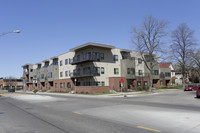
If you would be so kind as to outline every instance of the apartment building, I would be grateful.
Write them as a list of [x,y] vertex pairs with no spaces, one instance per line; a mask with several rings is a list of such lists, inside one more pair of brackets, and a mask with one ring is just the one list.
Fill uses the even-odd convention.
[[[144,63],[139,53],[129,50],[116,48],[116,47],[109,45],[94,43],[87,43],[71,49],[70,48],[69,52],[63,54],[49,59],[36,64],[27,64],[23,66],[24,71],[23,76],[27,81],[26,85],[27,89],[31,90],[36,89],[44,91],[50,90],[53,91],[62,91],[69,90],[67,91],[75,90],[79,93],[88,93],[107,92],[111,90],[120,91],[120,80],[124,79],[123,89],[133,89],[137,87],[145,87],[149,86],[149,72]],[[160,76],[159,64],[154,66],[153,75],[153,83],[155,87],[159,86]],[[145,55],[145,59],[148,60],[148,55]],[[155,61],[158,62],[158,60]]]
[[171,81],[172,78],[175,78],[175,71],[171,62],[164,62],[166,63],[161,63],[159,64],[160,72],[160,79],[161,77],[160,84],[161,86],[166,85],[164,86],[168,85],[171,85],[172,84]]

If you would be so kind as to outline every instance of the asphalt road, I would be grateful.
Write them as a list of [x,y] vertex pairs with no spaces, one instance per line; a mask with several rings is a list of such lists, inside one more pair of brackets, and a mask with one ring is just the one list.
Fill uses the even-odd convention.
[[148,95],[124,98],[84,98],[78,97],[60,96],[28,95],[29,94],[24,95],[15,93],[11,94],[5,93],[0,98],[0,133],[154,133],[158,132],[167,133],[200,133],[200,99],[195,98],[195,92],[170,92],[166,93],[153,95]]

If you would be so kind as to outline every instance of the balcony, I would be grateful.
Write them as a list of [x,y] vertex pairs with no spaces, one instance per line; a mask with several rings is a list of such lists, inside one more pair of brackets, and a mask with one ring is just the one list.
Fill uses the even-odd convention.
[[46,65],[44,66],[42,67],[45,68],[46,68],[50,65]]
[[161,71],[160,78],[170,80],[171,79],[171,75],[168,71],[169,74],[166,74],[165,72],[165,74],[162,72]]
[[48,72],[52,72],[57,70],[58,72],[58,65],[50,64],[52,65],[48,66]]
[[28,71],[24,71],[23,73],[24,75],[28,75],[30,73]]
[[70,73],[70,77],[73,78],[87,77],[100,76],[100,73],[96,71],[92,71],[90,72],[85,72],[84,74],[78,73]]
[[54,65],[58,66],[58,62],[52,62],[54,63],[50,64],[50,66]]
[[135,73],[135,76],[138,78],[148,78],[149,77],[149,73]]
[[45,78],[40,78],[39,81],[41,82],[45,82],[46,81]]
[[40,67],[35,68],[38,70],[39,70],[42,68]]
[[54,80],[53,77],[48,77],[47,79],[49,82]]
[[84,59],[81,55],[79,58],[75,57],[77,58],[74,57],[71,63],[73,65],[80,63],[87,62],[99,61],[101,59],[97,56],[86,56]]

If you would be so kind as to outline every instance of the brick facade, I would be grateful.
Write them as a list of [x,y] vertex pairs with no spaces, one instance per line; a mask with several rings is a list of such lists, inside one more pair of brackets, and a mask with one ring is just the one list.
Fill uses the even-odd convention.
[[76,92],[80,94],[83,94],[96,93],[109,92],[111,88],[110,86],[76,86]]
[[[53,86],[51,90],[53,91],[62,92],[66,91],[70,91],[74,90],[74,83],[72,79],[62,79],[58,80],[55,80],[53,84]],[[61,84],[63,84],[62,88],[61,85]]]
[[109,79],[109,83],[111,90],[120,91],[121,91],[120,84],[120,80],[123,79],[124,79],[124,83],[125,81],[124,86],[123,88],[127,88],[127,86],[126,79],[121,77],[110,77]]

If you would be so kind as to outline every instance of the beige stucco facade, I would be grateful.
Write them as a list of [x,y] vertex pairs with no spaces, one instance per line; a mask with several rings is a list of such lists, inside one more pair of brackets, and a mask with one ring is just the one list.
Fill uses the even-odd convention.
[[[36,64],[27,64],[23,66],[24,71],[24,76],[29,82],[26,83],[32,83],[36,85],[36,88],[42,88],[37,86],[39,85],[44,88],[48,89],[56,90],[56,88],[74,90],[74,85],[79,86],[109,86],[110,89],[115,88],[119,91],[120,83],[120,78],[125,80],[124,86],[130,89],[130,85],[135,84],[133,86],[137,87],[137,81],[145,81],[145,85],[150,84],[147,80],[149,71],[146,67],[144,61],[142,61],[141,55],[137,52],[129,50],[121,49],[115,47],[110,45],[106,45],[94,43],[87,43],[71,49],[70,48],[69,52],[48,59]],[[154,79],[159,80],[159,75],[160,71],[158,63],[154,68],[159,74],[153,76]],[[145,80],[141,80],[141,78],[145,78]],[[36,79],[35,83],[32,81]],[[82,91],[83,87],[81,87]],[[29,70],[34,69],[31,71]]]

